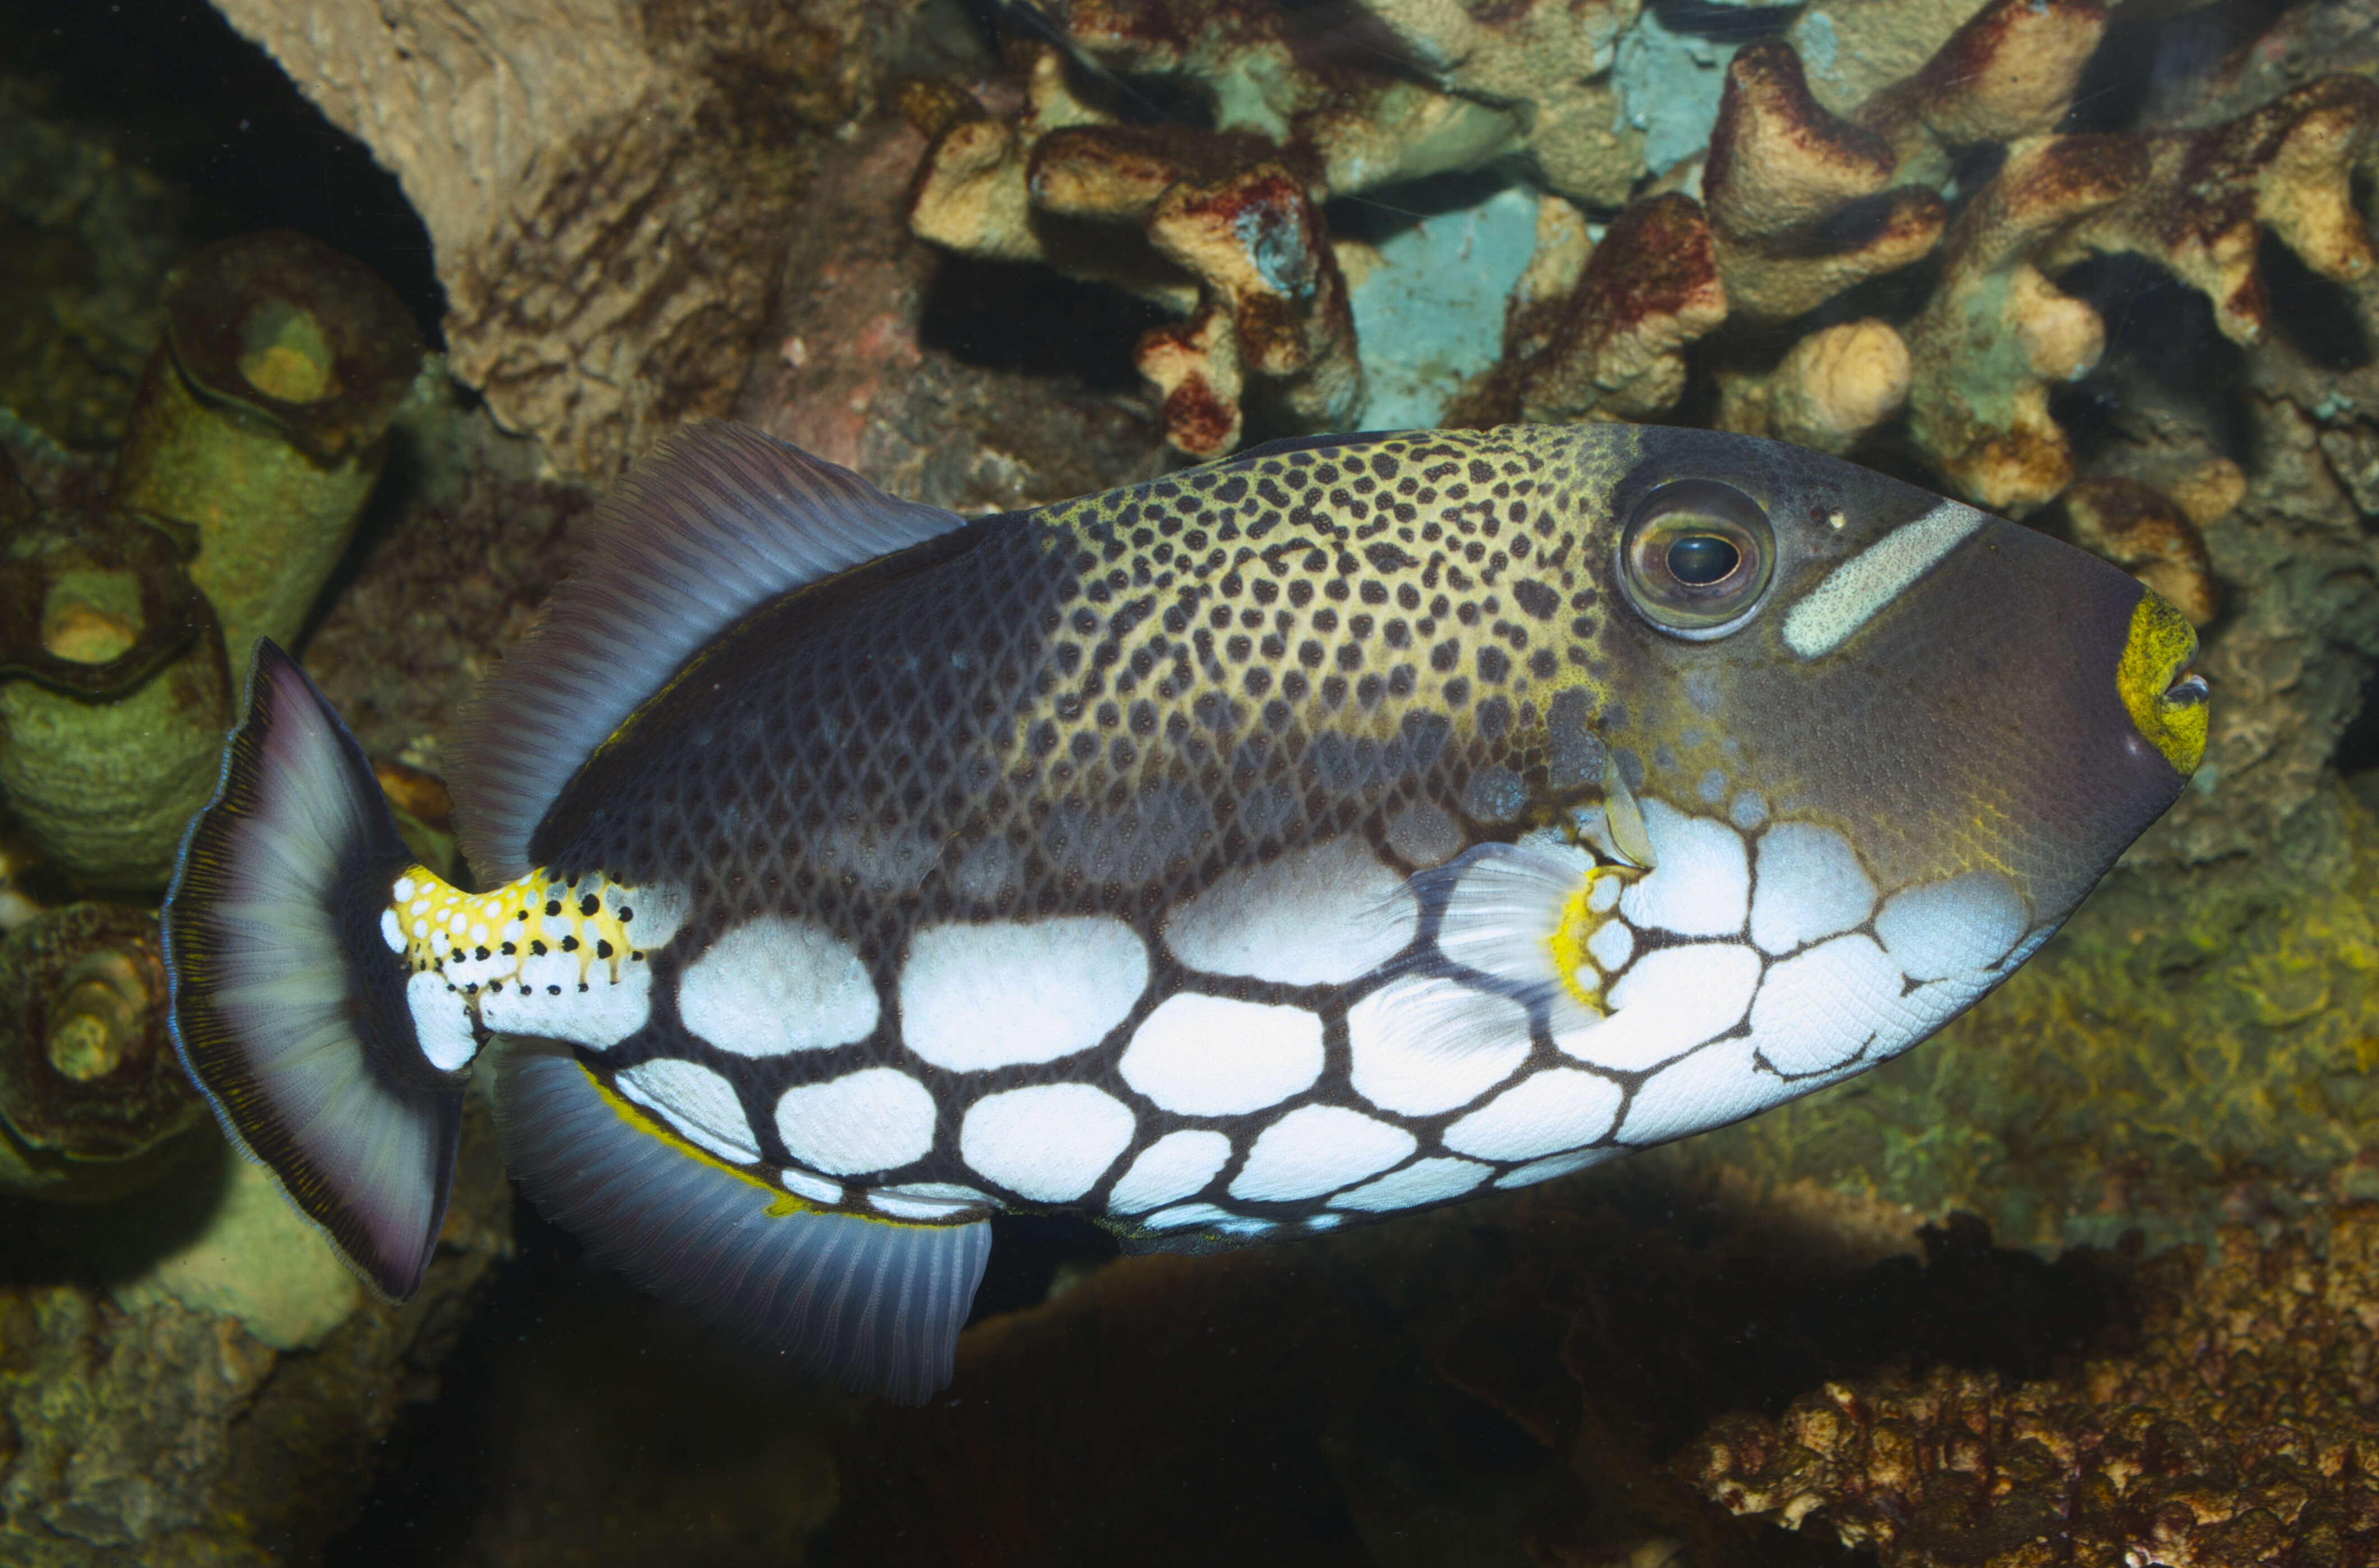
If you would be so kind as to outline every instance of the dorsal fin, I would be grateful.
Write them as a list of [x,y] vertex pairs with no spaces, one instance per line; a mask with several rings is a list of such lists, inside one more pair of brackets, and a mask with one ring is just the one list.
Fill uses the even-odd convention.
[[465,850],[479,877],[499,884],[526,872],[529,838],[562,788],[599,744],[691,657],[740,618],[786,593],[961,526],[957,513],[890,497],[854,474],[748,427],[713,420],[674,434],[633,466],[599,507],[586,552],[553,596],[547,620],[506,657],[483,685],[460,727],[463,759],[453,778]]

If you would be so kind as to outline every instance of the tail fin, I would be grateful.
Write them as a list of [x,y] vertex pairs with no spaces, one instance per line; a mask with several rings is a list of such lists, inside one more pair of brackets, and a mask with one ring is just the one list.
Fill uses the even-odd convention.
[[163,913],[174,1033],[180,1057],[242,1151],[271,1168],[295,1206],[324,1230],[349,1265],[386,1297],[401,1300],[419,1286],[443,1219],[460,1131],[464,1073],[439,1070],[418,1044],[407,995],[408,967],[380,929],[393,882],[411,862],[366,757],[331,706],[290,657],[267,639],[257,644],[243,718],[229,744],[219,790],[187,833]]

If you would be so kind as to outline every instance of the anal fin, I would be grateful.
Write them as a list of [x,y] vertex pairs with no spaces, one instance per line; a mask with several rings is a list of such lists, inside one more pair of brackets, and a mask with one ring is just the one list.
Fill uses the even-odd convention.
[[546,1042],[509,1041],[500,1055],[496,1105],[508,1164],[542,1212],[581,1236],[595,1254],[644,1285],[819,1377],[904,1403],[921,1404],[950,1381],[956,1344],[990,1252],[989,1224],[932,1224],[877,1221],[818,1209],[683,1151],[623,1116],[583,1065]]

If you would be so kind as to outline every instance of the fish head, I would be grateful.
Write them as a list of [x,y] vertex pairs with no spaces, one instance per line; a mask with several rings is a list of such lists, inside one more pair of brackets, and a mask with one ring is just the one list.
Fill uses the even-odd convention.
[[[1638,932],[1750,946],[1767,972],[1758,993],[1777,1026],[1798,993],[1803,1036],[1872,1029],[1872,1042],[1825,1040],[1803,1055],[1837,1067],[1905,1048],[2008,973],[2067,917],[2125,848],[2174,802],[2201,759],[2208,730],[2205,685],[2188,671],[2196,636],[2176,609],[2126,573],[2047,535],[1850,464],[1787,445],[1709,432],[1650,428],[1580,439],[1633,445],[1600,465],[1609,481],[1582,561],[1602,609],[1575,623],[1618,795],[1634,794],[1653,866],[1620,910]],[[1876,1008],[1838,1007],[1825,999],[1873,992]],[[1923,1007],[1899,1005],[1937,982],[1947,987]],[[1781,983],[1798,963],[1806,984]]]

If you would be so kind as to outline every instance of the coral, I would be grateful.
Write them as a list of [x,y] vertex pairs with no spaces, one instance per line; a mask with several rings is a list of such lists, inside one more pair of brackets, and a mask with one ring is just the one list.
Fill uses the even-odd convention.
[[177,1178],[133,1202],[101,1208],[0,1203],[0,1558],[24,1568],[89,1568],[124,1562],[214,1567],[314,1561],[368,1485],[375,1452],[407,1404],[430,1396],[442,1360],[510,1236],[510,1189],[501,1175],[490,1121],[477,1105],[467,1117],[453,1204],[423,1290],[402,1309],[369,1300],[317,1233],[279,1195],[269,1176],[203,1129],[204,1152],[177,1167]]
[[403,302],[368,268],[300,234],[278,229],[217,242],[179,261],[164,281],[165,332],[144,374],[115,474],[117,504],[188,525],[199,542],[189,574],[217,611],[227,656],[242,669],[256,637],[293,645],[331,571],[344,552],[362,508],[380,473],[388,427],[420,368],[423,347]]
[[1771,370],[1755,374],[1720,370],[1721,403],[1713,422],[1719,428],[1783,440],[1837,455],[1848,452],[1864,435],[1901,410],[1911,384],[1911,359],[1905,341],[1887,320],[1866,318],[1820,329],[1797,341]]
[[18,818],[62,870],[91,887],[152,890],[165,882],[187,819],[213,789],[232,688],[212,612],[189,582],[185,548],[142,519],[116,511],[56,510],[12,531],[0,591],[0,785]]
[[[1745,47],[1732,62],[1702,173],[1703,196],[1730,306],[1751,320],[1779,320],[1800,315],[1861,281],[1904,266],[1933,249],[1946,223],[1946,206],[1937,190],[1917,183],[1885,188],[1900,173],[1898,157],[1885,137],[1829,114],[1810,95],[1798,54],[1780,39]],[[1870,197],[1846,235],[1843,210]]]
[[2065,491],[2062,500],[2075,542],[2125,568],[2180,609],[2194,626],[2203,628],[2213,621],[2220,609],[2220,595],[2200,525],[2177,500],[2141,481],[2114,477],[2084,477]]
[[1946,242],[1941,281],[1906,333],[1912,360],[1908,434],[1966,497],[1990,509],[2021,513],[2053,499],[2072,477],[2071,446],[2047,409],[2050,387],[2077,379],[2095,365],[2104,345],[2104,324],[2090,306],[2055,288],[2035,260],[2037,251],[2062,229],[2124,195],[2143,175],[2145,160],[2136,146],[2121,139],[2072,137],[2035,142],[2011,153],[2005,167],[1960,215]]
[[753,0],[528,0],[410,1],[310,14],[264,0],[223,0],[223,14],[273,56],[330,119],[360,139],[395,173],[430,234],[449,309],[444,332],[454,372],[481,392],[506,428],[536,433],[568,469],[606,473],[685,418],[728,410],[767,320],[813,135],[847,122],[873,103],[886,55],[919,25],[911,7]]
[[2046,265],[2059,267],[2088,253],[2130,252],[2146,256],[2207,296],[2223,334],[2241,344],[2254,344],[2267,329],[2270,307],[2256,257],[2260,235],[2266,230],[2317,274],[2350,285],[2366,279],[2379,257],[2350,192],[2353,171],[2371,157],[2373,133],[2379,130],[2379,81],[2332,75],[2310,82],[2233,121],[2200,131],[2167,131],[2144,138],[2145,163],[2123,199],[2107,204],[2064,232],[2047,253]]
[[1710,231],[1697,203],[1674,194],[1631,204],[1616,219],[1585,262],[1575,287],[1515,320],[1511,335],[1542,343],[1513,366],[1518,413],[1531,420],[1641,416],[1660,411],[1675,402],[1686,380],[1682,349],[1722,322],[1728,309]]
[[192,1134],[209,1121],[206,1110],[178,1067],[165,1025],[166,990],[156,917],[151,911],[86,902],[50,911],[18,927],[0,947],[0,1188],[48,1198],[87,1201],[117,1198],[154,1181],[191,1152]]
[[1779,1420],[1740,1416],[1718,1424],[1679,1466],[1724,1506],[1798,1528],[1815,1518],[1850,1545],[1872,1544],[1885,1568],[2010,1568],[2054,1561],[2100,1568],[2150,1562],[2191,1568],[2280,1561],[2364,1562],[2379,1546],[2379,1381],[2372,1353],[2373,1322],[2379,1321],[2379,1209],[2353,1205],[2267,1243],[2244,1227],[2225,1230],[2213,1259],[2170,1253],[2140,1270],[2138,1344],[2042,1380],[2023,1381],[1948,1367],[1835,1383],[1795,1401]]

